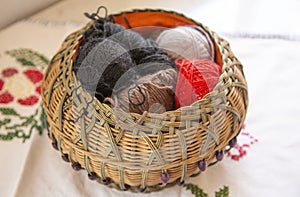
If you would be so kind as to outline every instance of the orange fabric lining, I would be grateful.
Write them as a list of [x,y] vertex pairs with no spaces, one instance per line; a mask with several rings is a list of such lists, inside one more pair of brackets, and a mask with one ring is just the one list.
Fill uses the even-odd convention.
[[219,51],[218,47],[214,41],[213,39],[213,43],[215,52],[215,61],[214,59],[215,63],[216,63],[222,67],[223,67],[223,62],[222,57]]
[[154,26],[170,27],[174,27],[184,25],[197,25],[197,24],[184,17],[170,13],[162,12],[156,11],[158,12],[152,11],[143,11],[145,12],[141,12],[125,13],[120,15],[116,15],[114,19],[115,19],[116,23],[120,24],[128,28],[127,24],[124,18],[125,17],[128,21],[131,27]]

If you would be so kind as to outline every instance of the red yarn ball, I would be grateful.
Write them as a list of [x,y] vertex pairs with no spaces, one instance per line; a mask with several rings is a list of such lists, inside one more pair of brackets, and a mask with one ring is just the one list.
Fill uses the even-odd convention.
[[194,60],[182,59],[180,58],[175,60],[175,64],[179,67],[179,72],[177,82],[175,96],[176,94],[176,109],[181,107],[190,105],[196,101],[201,99],[214,88],[217,82],[221,72],[221,66],[209,60],[205,59],[198,60],[198,59]]

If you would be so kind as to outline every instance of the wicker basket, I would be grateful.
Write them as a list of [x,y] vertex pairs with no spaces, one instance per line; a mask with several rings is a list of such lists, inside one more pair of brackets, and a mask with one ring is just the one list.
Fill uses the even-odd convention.
[[[189,106],[159,114],[149,113],[142,115],[120,111],[114,111],[109,105],[101,103],[90,95],[83,89],[72,70],[72,65],[82,38],[83,32],[92,27],[92,22],[67,37],[63,43],[59,51],[53,58],[46,72],[42,87],[42,97],[44,110],[47,117],[49,136],[55,149],[59,150],[64,160],[70,162],[75,170],[85,169],[88,173],[89,178],[121,190],[143,191],[145,192],[156,191],[176,183],[182,184],[185,179],[191,176],[199,174],[200,170],[197,166],[210,165],[222,159],[222,154],[231,147],[227,144],[233,145],[245,119],[248,103],[248,90],[241,64],[232,52],[227,41],[223,39],[203,25],[178,13],[161,10],[150,10],[146,9],[120,13],[108,17],[115,22],[128,28],[128,21],[132,27],[154,26],[171,27],[183,25],[198,25],[205,29],[214,42],[216,56],[214,61],[222,66],[222,73],[214,90],[208,94],[204,98]],[[169,178],[168,184],[163,183],[161,179],[162,175]]]

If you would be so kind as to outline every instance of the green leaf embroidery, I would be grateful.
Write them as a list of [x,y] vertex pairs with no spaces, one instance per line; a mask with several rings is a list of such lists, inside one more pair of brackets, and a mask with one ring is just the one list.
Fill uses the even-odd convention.
[[49,59],[43,55],[37,52],[35,52],[29,49],[14,49],[16,50],[12,50],[6,51],[7,54],[15,58],[16,58],[16,60],[24,66],[36,66],[41,68],[42,69],[46,67],[49,63]]
[[3,135],[4,134],[0,134],[0,140],[5,141],[9,141],[13,139],[14,138],[20,138],[20,134],[19,133],[23,134],[22,133],[24,132],[21,130],[17,130],[13,132],[7,132],[7,133]]
[[19,62],[24,66],[35,66],[34,63],[23,58],[17,58],[18,63]]
[[4,120],[0,120],[0,128],[5,125],[11,122],[11,119],[5,118]]
[[3,107],[5,108],[0,108],[0,113],[4,114],[2,115],[7,115],[20,116],[13,108],[7,108]]
[[46,128],[47,126],[46,115],[43,109],[43,105],[41,105],[42,109],[39,120],[40,120],[42,129]]
[[[186,189],[191,191],[195,196],[196,197],[208,197],[207,193],[206,193],[200,188],[196,185],[194,184],[188,183],[190,184],[185,184],[184,186]],[[220,191],[215,192],[215,197],[229,197],[229,188],[228,186],[224,186],[224,187],[219,190]]]
[[194,184],[188,183],[190,184],[184,184],[184,186],[187,190],[191,190],[192,194],[193,194],[197,197],[205,197],[209,196],[205,193],[204,192],[203,190],[196,185]]
[[229,195],[229,187],[227,186],[225,186],[222,188],[217,192],[215,192],[215,197],[228,197]]
[[[44,117],[44,113],[42,109],[42,106],[39,106],[33,114],[29,116],[20,116],[14,109],[8,108],[0,108],[0,112],[7,117],[2,120],[0,120],[0,128],[3,127],[6,132],[7,133],[0,133],[0,141],[9,141],[15,138],[19,138],[23,139],[23,143],[24,142],[31,137],[33,131],[36,131],[41,135],[45,127],[44,122],[40,120]],[[8,117],[13,116],[17,123],[18,124],[8,124],[12,122],[13,121]]]

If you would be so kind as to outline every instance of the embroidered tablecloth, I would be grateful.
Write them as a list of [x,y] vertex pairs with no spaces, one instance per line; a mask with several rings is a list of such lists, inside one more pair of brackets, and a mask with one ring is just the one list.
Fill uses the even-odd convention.
[[238,139],[238,145],[229,152],[223,161],[209,168],[198,177],[187,179],[185,187],[176,186],[159,192],[148,194],[133,194],[129,192],[121,192],[98,184],[89,180],[85,171],[74,172],[69,164],[63,161],[58,153],[54,151],[44,129],[43,116],[40,99],[40,88],[43,72],[49,60],[55,53],[66,36],[83,25],[82,23],[23,20],[0,32],[0,175],[0,196],[129,196],[194,196],[191,191],[215,196],[215,192],[219,191],[225,196],[229,191],[229,196],[300,196],[300,190],[298,186],[300,182],[300,161],[298,157],[300,150],[300,132],[299,128],[300,108],[298,101],[300,86],[298,79],[300,71],[299,63],[300,45],[299,39],[286,35],[281,36],[268,34],[236,34],[232,32],[222,33],[229,41],[234,52],[243,64],[246,77],[249,86],[250,104],[245,125]]

